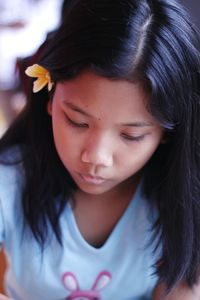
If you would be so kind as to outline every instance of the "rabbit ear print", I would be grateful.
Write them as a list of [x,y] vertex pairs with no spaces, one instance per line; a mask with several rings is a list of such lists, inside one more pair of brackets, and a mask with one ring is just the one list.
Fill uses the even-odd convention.
[[79,285],[75,275],[74,274],[70,272],[65,272],[62,278],[62,282],[63,281],[65,287],[70,291],[78,291],[79,289]]
[[96,280],[92,288],[92,290],[97,291],[99,291],[105,288],[110,282],[112,278],[111,274],[107,271],[103,271],[101,272],[100,272],[96,279]]

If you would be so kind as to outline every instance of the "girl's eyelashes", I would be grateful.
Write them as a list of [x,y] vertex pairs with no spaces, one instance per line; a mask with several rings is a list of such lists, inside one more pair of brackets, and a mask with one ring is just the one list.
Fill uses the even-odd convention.
[[76,122],[71,119],[66,115],[65,114],[68,124],[69,124],[74,127],[79,128],[88,128],[89,127],[87,123],[80,123]]
[[145,138],[146,134],[145,135],[135,136],[128,135],[124,133],[121,135],[124,139],[125,139],[129,141],[133,141],[137,142],[141,141]]

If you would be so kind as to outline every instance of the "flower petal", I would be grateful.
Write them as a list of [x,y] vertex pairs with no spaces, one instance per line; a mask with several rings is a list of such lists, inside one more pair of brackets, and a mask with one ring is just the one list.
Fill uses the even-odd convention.
[[51,91],[54,84],[52,81],[48,81],[48,91]]
[[44,68],[41,66],[37,64],[35,64],[33,65],[28,67],[25,71],[26,74],[30,77],[36,78],[38,79],[34,81],[33,88],[33,92],[36,93],[42,89],[46,84],[48,84],[48,88],[49,92],[51,90],[54,83],[51,81],[51,77],[49,71]]
[[38,79],[34,81],[33,86],[33,92],[36,93],[40,91],[42,89],[43,89],[44,86],[47,85],[48,81],[48,79],[44,77],[42,77],[38,78]]
[[26,74],[31,77],[37,77],[46,76],[47,73],[48,75],[48,71],[44,68],[37,64],[35,64],[33,65],[28,67],[25,71]]

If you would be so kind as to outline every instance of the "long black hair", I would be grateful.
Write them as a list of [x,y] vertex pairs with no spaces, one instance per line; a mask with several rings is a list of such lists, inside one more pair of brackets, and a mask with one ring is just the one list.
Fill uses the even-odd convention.
[[[39,64],[48,69],[54,82],[67,80],[76,76],[83,70],[87,68],[99,75],[109,78],[133,81],[140,81],[149,91],[150,97],[148,109],[165,129],[165,143],[160,145],[153,156],[144,169],[144,191],[153,205],[157,206],[159,213],[159,217],[155,224],[155,231],[162,246],[161,263],[157,271],[161,281],[166,282],[169,290],[184,279],[191,286],[196,282],[200,273],[200,63],[199,40],[195,29],[183,7],[175,1],[171,0],[70,0],[63,16],[62,24],[52,39]],[[47,113],[47,103],[52,96],[45,89],[36,94],[30,93],[26,107],[0,141],[0,151],[15,144],[20,145],[24,164],[26,181],[23,197],[23,207],[25,219],[33,234],[40,244],[44,244],[50,224],[60,244],[62,240],[59,223],[59,218],[66,204],[66,198],[77,188],[59,158],[54,145],[51,124],[51,120]]]

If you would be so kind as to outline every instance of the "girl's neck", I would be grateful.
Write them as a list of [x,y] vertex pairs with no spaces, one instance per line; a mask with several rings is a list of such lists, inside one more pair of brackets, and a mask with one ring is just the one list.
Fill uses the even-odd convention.
[[75,205],[73,210],[76,221],[80,231],[85,240],[90,244],[96,247],[99,247],[103,245],[109,236],[123,214],[127,208],[135,192],[140,178],[131,178],[122,184],[118,186],[114,189],[106,193],[99,195],[93,195],[87,194],[79,190],[74,196]]

